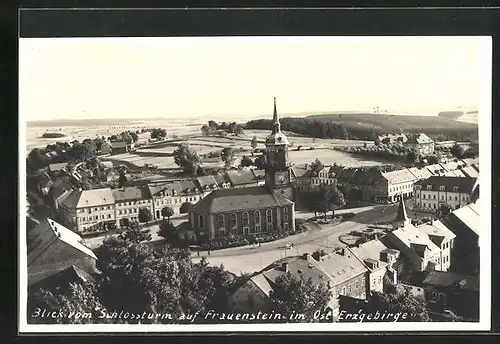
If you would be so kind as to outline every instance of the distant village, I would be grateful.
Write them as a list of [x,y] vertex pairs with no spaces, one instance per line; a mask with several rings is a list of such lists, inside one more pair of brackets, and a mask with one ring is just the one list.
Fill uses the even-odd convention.
[[[343,322],[356,321],[347,314],[382,312],[408,314],[406,321],[479,321],[479,157],[464,157],[464,149],[455,141],[435,142],[424,133],[408,137],[404,134],[377,135],[372,146],[358,147],[357,151],[381,151],[390,147],[394,153],[401,147],[416,157],[411,167],[394,164],[379,166],[347,167],[340,164],[326,165],[311,154],[311,163],[295,164],[289,159],[290,142],[282,130],[275,99],[271,130],[260,153],[252,142],[254,153],[238,166],[231,163],[229,148],[222,151],[223,168],[204,170],[194,150],[187,145],[180,145],[173,154],[184,174],[160,174],[148,166],[141,172],[105,157],[135,151],[136,133],[125,133],[112,137],[70,142],[55,146],[53,150],[35,150],[28,155],[27,214],[29,309],[46,308],[64,299],[75,307],[119,308],[114,297],[132,301],[130,305],[119,305],[130,313],[195,312],[196,306],[188,306],[189,300],[204,310],[250,315],[260,312],[277,312],[290,321],[312,321]],[[212,257],[236,261],[242,254],[236,251],[251,246],[259,252],[285,249],[285,257],[243,274],[209,266]],[[298,254],[302,237],[313,236],[319,240],[324,233],[336,233],[340,238],[333,247]],[[222,129],[212,125],[202,128],[203,135],[238,135],[244,128],[232,123]],[[90,319],[39,319],[28,320],[36,322],[84,323]],[[151,144],[168,136],[165,129],[151,129]],[[91,295],[91,307],[76,295],[77,284]],[[355,211],[362,207],[371,207],[370,214]],[[139,323],[162,321],[145,317]],[[87,242],[100,239],[100,245],[93,247]],[[126,270],[125,263],[137,267],[133,272]],[[290,319],[294,313],[304,314],[304,318]],[[172,295],[156,286],[167,285]],[[191,269],[198,272],[188,276],[181,275]],[[339,232],[350,223],[353,229]],[[121,319],[125,324],[140,321]],[[148,258],[132,258],[140,254]],[[171,279],[179,282],[171,286]],[[252,253],[245,255],[251,261]]]

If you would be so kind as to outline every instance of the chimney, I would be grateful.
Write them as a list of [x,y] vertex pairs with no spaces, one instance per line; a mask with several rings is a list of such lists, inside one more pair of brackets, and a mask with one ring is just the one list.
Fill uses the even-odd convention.
[[289,267],[287,262],[283,262],[282,265],[282,267],[285,273],[288,273],[289,271]]

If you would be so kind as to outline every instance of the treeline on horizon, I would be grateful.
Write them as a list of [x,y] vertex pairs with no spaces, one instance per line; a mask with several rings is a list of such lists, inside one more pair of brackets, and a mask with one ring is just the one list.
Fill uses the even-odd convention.
[[[367,123],[352,123],[334,122],[330,120],[321,120],[310,118],[284,118],[280,120],[282,130],[292,132],[296,134],[308,136],[323,139],[345,139],[374,141],[378,135],[389,134],[398,134],[402,132],[410,134],[415,134],[423,132],[436,141],[442,141],[453,140],[462,142],[465,141],[477,142],[478,138],[478,132],[477,127],[465,125],[453,126],[449,128],[438,127],[434,129],[430,124],[426,125],[421,128],[412,127],[408,128],[404,127],[396,128],[389,126],[385,127],[377,128]],[[272,120],[266,119],[251,120],[247,122],[245,128],[257,130],[272,130]]]

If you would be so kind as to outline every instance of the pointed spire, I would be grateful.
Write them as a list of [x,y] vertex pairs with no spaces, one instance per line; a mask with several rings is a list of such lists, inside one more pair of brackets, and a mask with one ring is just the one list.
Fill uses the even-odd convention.
[[280,131],[280,126],[279,117],[277,112],[276,97],[274,97],[274,104],[273,121],[273,132],[275,133],[279,133]]
[[401,222],[405,223],[408,222],[408,218],[404,202],[402,195],[401,194],[397,213],[395,221]]

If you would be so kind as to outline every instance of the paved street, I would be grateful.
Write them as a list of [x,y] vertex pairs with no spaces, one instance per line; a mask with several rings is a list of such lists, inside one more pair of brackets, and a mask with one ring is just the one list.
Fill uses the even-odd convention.
[[[262,244],[261,247],[251,245],[244,247],[240,247],[214,251],[208,256],[206,251],[200,252],[201,256],[205,256],[210,263],[214,265],[218,265],[223,264],[226,269],[236,274],[245,273],[251,273],[261,269],[268,265],[274,261],[290,255],[300,255],[304,253],[312,253],[318,249],[322,249],[326,251],[331,251],[335,248],[343,245],[339,240],[340,235],[353,231],[360,231],[367,228],[371,224],[385,222],[393,220],[396,214],[397,208],[397,204],[392,205],[386,205],[366,207],[358,213],[352,220],[333,225],[325,225],[319,230],[313,230],[293,236],[272,242]],[[284,246],[291,241],[294,245],[293,249],[285,249]],[[192,259],[199,259],[195,252]]]
[[[213,265],[223,264],[226,269],[236,274],[253,272],[261,269],[279,259],[292,255],[300,255],[304,253],[312,253],[318,249],[322,249],[328,252],[335,248],[343,245],[339,240],[340,235],[354,231],[362,231],[370,225],[390,221],[394,219],[397,209],[397,204],[392,205],[378,205],[349,209],[337,210],[338,214],[351,212],[357,214],[349,221],[328,225],[318,225],[307,223],[310,229],[306,232],[257,246],[251,245],[212,251],[209,257],[207,251],[201,251],[199,257],[197,253],[192,253],[193,260],[197,260],[204,256]],[[101,245],[106,236],[85,239],[92,249]],[[314,213],[299,211],[296,214],[296,219],[306,220],[314,217]],[[151,231],[153,241],[161,239],[158,235],[159,225],[155,224],[148,227]],[[172,218],[172,222],[176,225],[187,220],[187,216]],[[285,245],[290,242],[294,244],[293,249],[285,249]]]

